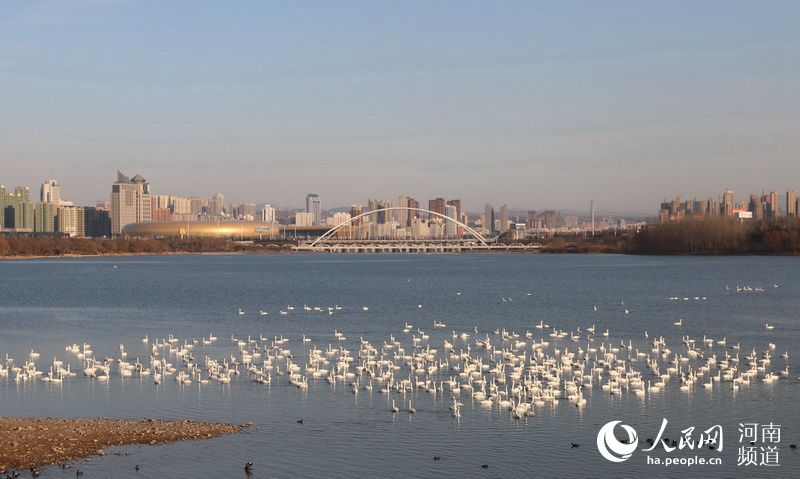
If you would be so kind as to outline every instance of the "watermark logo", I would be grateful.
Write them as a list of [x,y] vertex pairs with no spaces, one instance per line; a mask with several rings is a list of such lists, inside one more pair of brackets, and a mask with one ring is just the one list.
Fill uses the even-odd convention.
[[638,446],[638,436],[635,430],[630,426],[623,424],[620,425],[628,434],[627,444],[616,439],[614,432],[614,428],[622,421],[611,421],[603,426],[598,433],[597,438],[597,446],[602,456],[606,459],[613,462],[623,462],[629,459]]

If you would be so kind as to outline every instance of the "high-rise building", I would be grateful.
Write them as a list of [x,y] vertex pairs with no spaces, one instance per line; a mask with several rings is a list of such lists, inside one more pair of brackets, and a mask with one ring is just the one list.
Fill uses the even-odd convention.
[[318,194],[308,194],[306,198],[306,213],[312,214],[313,222],[312,226],[322,226],[321,204],[320,199]]
[[121,234],[122,228],[126,225],[131,223],[151,221],[150,185],[139,175],[129,178],[118,171],[118,181],[112,184],[111,197],[111,203],[112,235],[116,236]]
[[8,192],[4,193],[4,228],[18,231],[33,232],[35,227],[34,214],[35,207],[29,196],[29,187],[17,186],[13,193]]
[[[378,205],[380,200],[369,198],[368,201],[367,208],[365,212],[372,212],[378,210]],[[364,217],[364,223],[373,223],[377,222],[377,214],[369,214]]]
[[0,230],[5,229],[5,218],[6,196],[5,185],[0,185]]
[[[447,220],[445,224],[445,237],[449,238],[453,238],[457,236],[457,224],[453,221]],[[446,205],[446,216],[453,220],[457,220],[457,207],[450,205]]]
[[331,218],[328,218],[328,226],[337,226],[344,223],[348,222],[351,218],[350,214],[345,212],[335,212]]
[[794,190],[788,190],[786,194],[786,217],[797,217],[797,212],[796,205],[797,201],[796,194]]
[[509,228],[509,213],[507,205],[503,204],[500,209],[500,221],[499,230],[501,234],[506,232]]
[[56,220],[57,208],[56,204],[49,202],[40,202],[35,205],[34,220],[35,218],[34,232],[50,233],[56,231]]
[[706,202],[706,208],[707,214],[712,215],[716,215],[721,212],[720,211],[718,207],[718,202],[712,198],[709,198]]
[[[438,198],[429,200],[429,205],[428,210],[432,211],[441,215],[446,215],[446,208],[447,204],[444,198]],[[432,214],[430,219],[434,221],[441,222],[441,218]]]
[[264,208],[260,212],[260,220],[263,222],[275,222],[275,209],[268,204],[265,204]]
[[299,227],[310,227],[315,225],[313,223],[314,219],[313,213],[307,212],[298,212],[295,216],[295,225]]
[[758,195],[751,195],[749,204],[748,209],[752,214],[753,219],[759,220],[764,218],[764,206],[760,200]]
[[[405,228],[410,226],[409,217],[409,210],[405,209],[397,210],[396,215],[397,221],[401,228]],[[406,208],[409,206],[408,203],[409,198],[404,196],[398,196],[398,208]]]
[[376,208],[378,212],[376,215],[376,220],[378,224],[386,224],[391,222],[391,212],[382,211],[392,207],[392,202],[389,200],[378,200]]
[[169,221],[173,219],[171,210],[169,208],[169,196],[163,195],[151,195],[151,221]]
[[537,217],[537,212],[534,210],[529,210],[527,213],[527,227],[530,228],[536,228],[535,224]]
[[182,198],[178,197],[170,196],[168,206],[172,214],[186,215],[191,214],[191,200],[187,198]]
[[84,235],[88,237],[111,237],[111,226],[110,209],[99,208],[84,207]]
[[45,203],[52,203],[59,207],[61,200],[60,187],[56,179],[49,179],[42,184],[40,192],[40,202]]
[[206,212],[208,216],[217,217],[222,216],[226,213],[226,209],[225,196],[221,193],[215,193],[212,197],[206,204]]
[[558,217],[556,211],[552,210],[547,210],[543,212],[543,227],[549,229],[553,229],[557,227],[557,219]]
[[86,236],[85,223],[85,210],[83,207],[67,206],[58,206],[57,222],[57,232],[68,234],[70,237],[79,236]]
[[494,220],[495,222],[494,214],[494,210],[491,204],[487,203],[485,205],[484,222],[483,226],[487,233],[491,235],[494,231]]
[[695,200],[693,210],[693,214],[701,216],[705,215],[707,210],[707,206],[708,206],[706,201],[699,200]]
[[237,205],[231,205],[231,214],[233,218],[246,221],[254,221],[256,214],[256,205],[252,203],[242,203]]
[[408,226],[411,226],[412,219],[421,217],[419,209],[420,209],[420,203],[414,199],[410,197],[407,198],[408,203],[408,207],[414,209],[408,211]]
[[197,197],[189,197],[190,211],[191,214],[199,216],[206,212],[207,215],[207,210],[208,200]]
[[768,194],[767,200],[767,217],[773,219],[780,217],[779,196],[779,191],[773,191]]
[[461,205],[461,200],[459,199],[452,199],[454,200],[450,200],[445,203],[449,206],[454,206],[456,209],[457,214],[456,217],[460,222],[462,214]]
[[164,209],[168,209],[170,205],[170,201],[171,197],[168,195],[151,195],[151,203],[155,208]]
[[727,215],[729,216],[733,215],[734,204],[733,195],[733,191],[728,189],[727,188],[723,196],[722,204],[720,206],[720,211],[723,215]]
[[371,223],[384,224],[392,222],[391,212],[382,211],[388,208],[392,208],[392,202],[388,200],[368,199],[368,212],[375,212],[377,213],[365,216],[365,223]]
[[[456,219],[459,221],[466,223],[466,222],[462,216],[461,203],[461,199],[455,199],[447,201],[447,206],[452,206],[456,208]],[[459,237],[463,235],[463,228],[458,224],[456,235]]]
[[[363,214],[363,205],[351,205],[349,208],[349,213],[352,219]],[[364,218],[358,218],[352,222],[352,226],[359,226],[364,222]]]

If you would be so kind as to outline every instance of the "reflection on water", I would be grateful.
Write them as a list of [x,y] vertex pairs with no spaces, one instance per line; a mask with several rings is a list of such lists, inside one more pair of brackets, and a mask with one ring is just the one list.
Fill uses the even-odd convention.
[[[795,258],[678,258],[472,254],[468,255],[393,255],[379,258],[365,255],[311,255],[201,256],[3,262],[0,355],[15,359],[0,379],[0,414],[15,416],[101,417],[186,419],[256,424],[242,433],[202,442],[125,448],[132,456],[106,456],[80,466],[88,474],[135,478],[140,473],[186,477],[204,475],[245,476],[244,463],[253,461],[253,476],[414,477],[454,476],[609,475],[779,475],[796,467],[793,399],[798,384]],[[641,446],[629,461],[617,464],[602,459],[595,444],[598,431],[607,422],[618,419],[638,430],[642,440],[656,436],[663,418],[669,419],[669,437],[678,438],[684,429],[723,425],[725,450],[656,450],[651,457],[722,457],[723,465],[673,469],[648,465]],[[779,469],[736,466],[740,422],[784,423]],[[23,379],[29,358],[42,373],[34,379]],[[49,467],[51,477],[75,474]]]

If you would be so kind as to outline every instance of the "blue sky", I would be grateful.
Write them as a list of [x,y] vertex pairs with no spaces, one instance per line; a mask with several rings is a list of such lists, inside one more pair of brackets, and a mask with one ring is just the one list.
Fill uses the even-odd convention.
[[146,177],[156,194],[209,197],[219,190],[229,200],[302,207],[306,192],[320,193],[324,208],[366,203],[367,199],[409,195],[424,203],[433,197],[461,198],[466,210],[479,211],[485,202],[523,209],[587,209],[590,199],[605,210],[654,212],[663,197],[715,197],[732,187],[738,201],[762,190],[800,189],[800,93],[800,28],[800,1],[545,2],[389,1],[238,1],[74,0],[18,1],[0,1],[0,183],[29,185],[34,190],[51,175],[61,182],[63,196],[83,205],[107,198],[117,170]]

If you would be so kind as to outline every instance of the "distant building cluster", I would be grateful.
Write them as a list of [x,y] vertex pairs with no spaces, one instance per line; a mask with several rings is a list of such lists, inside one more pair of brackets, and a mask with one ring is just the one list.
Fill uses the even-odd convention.
[[[562,215],[556,210],[512,212],[503,204],[498,211],[490,204],[486,204],[482,214],[470,214],[463,210],[461,199],[433,198],[424,204],[408,196],[399,196],[396,200],[372,198],[363,205],[354,204],[347,208],[323,209],[319,194],[308,193],[304,210],[279,209],[267,204],[247,203],[227,204],[223,193],[216,193],[211,198],[185,197],[152,194],[149,182],[140,175],[129,177],[118,171],[116,180],[111,184],[109,201],[98,201],[95,206],[77,206],[61,197],[61,187],[56,179],[48,179],[42,184],[38,202],[31,201],[28,187],[21,186],[8,191],[0,185],[0,229],[6,233],[45,234],[60,236],[113,237],[144,232],[148,235],[190,235],[194,232],[223,231],[240,237],[260,235],[267,232],[272,237],[279,235],[292,238],[318,236],[334,228],[338,236],[353,239],[441,239],[460,238],[476,232],[487,238],[506,235],[516,238],[565,232],[590,232],[627,227],[626,221],[603,218],[596,222],[568,215]],[[150,224],[133,230],[132,225]],[[244,223],[252,227],[245,233]],[[231,225],[236,221],[243,226]]]
[[48,234],[64,236],[111,237],[111,213],[107,205],[87,206],[76,206],[70,201],[62,199],[58,182],[54,179],[49,179],[42,185],[38,203],[31,200],[29,186],[18,186],[12,191],[7,191],[4,185],[0,186],[0,231],[25,234]]
[[794,190],[787,190],[782,201],[781,194],[777,191],[772,191],[768,194],[750,195],[748,202],[734,202],[734,191],[727,189],[720,199],[688,200],[681,202],[680,198],[670,201],[662,202],[659,216],[662,221],[678,219],[687,216],[697,216],[716,215],[733,216],[740,219],[751,219],[755,220],[772,219],[783,217],[796,217],[800,207],[800,203]]

